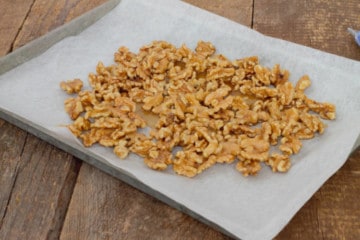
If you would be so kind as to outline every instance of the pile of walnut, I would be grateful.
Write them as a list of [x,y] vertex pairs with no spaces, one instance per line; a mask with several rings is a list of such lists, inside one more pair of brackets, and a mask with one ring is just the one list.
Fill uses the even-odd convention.
[[[65,100],[65,110],[75,122],[68,126],[72,133],[81,139],[86,148],[96,143],[113,148],[116,155],[124,159],[131,151],[143,157],[146,164],[153,169],[162,170],[171,164],[176,173],[192,177],[217,163],[230,163],[237,160],[236,169],[246,176],[256,174],[261,168],[262,162],[270,166],[274,172],[286,172],[291,166],[290,156],[299,152],[302,145],[301,140],[313,138],[316,133],[323,133],[325,126],[321,119],[335,119],[335,106],[328,103],[320,103],[308,98],[303,91],[311,85],[308,75],[301,77],[295,86],[288,81],[289,72],[276,65],[271,69],[259,65],[257,56],[231,61],[222,55],[214,55],[215,49],[211,43],[199,41],[195,53],[184,45],[178,48],[164,41],[155,41],[149,45],[142,47],[137,55],[122,46],[114,56],[116,64],[106,67],[101,62],[97,65],[96,74],[88,75],[92,91],[80,91],[83,83],[78,79],[61,83],[61,87],[69,93],[78,93],[76,97]],[[146,126],[146,122],[136,111],[137,106],[141,105],[142,109],[158,116],[158,121],[148,136],[136,131]],[[181,147],[175,154],[174,147]]]

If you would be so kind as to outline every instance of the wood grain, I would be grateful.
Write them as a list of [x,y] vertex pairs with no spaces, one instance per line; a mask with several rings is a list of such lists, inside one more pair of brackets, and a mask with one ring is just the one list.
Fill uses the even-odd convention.
[[5,55],[13,50],[13,45],[16,38],[21,30],[24,22],[27,17],[30,10],[35,0],[24,1],[22,0],[15,0],[11,1],[1,1],[0,4],[0,47],[0,56]]
[[360,51],[353,38],[347,31],[347,27],[360,28],[360,20],[359,15],[360,5],[360,1],[356,0],[339,1],[337,0],[306,0],[302,1],[292,0],[278,0],[274,1],[262,0],[255,0],[254,5],[253,28],[267,35],[291,41],[328,52],[360,61]]
[[172,208],[160,202],[152,197],[137,190],[125,184],[95,168],[84,163],[81,168],[73,196],[71,200],[60,239],[66,240],[69,239],[230,239],[211,228]]
[[23,150],[27,133],[19,129],[0,119],[0,179],[0,219],[0,230],[8,208],[8,204],[12,194],[13,187],[15,183],[18,172],[20,161],[20,156]]
[[23,140],[24,132],[14,127],[9,127],[7,122],[0,127],[5,129],[0,137],[8,139],[1,142],[2,158],[1,170],[2,182],[6,187],[1,189],[1,196],[5,198],[1,202],[7,202],[6,207],[4,212],[2,206],[2,215],[0,229],[0,239],[41,239],[57,237],[61,228],[62,223],[75,182],[79,166],[79,162],[73,161],[72,156],[65,153],[29,134],[26,139],[25,144]]
[[58,1],[36,0],[33,5],[29,12],[27,17],[23,24],[22,28],[14,42],[14,47],[17,48],[22,46],[28,42],[38,37],[43,35],[52,30],[62,25],[67,22],[107,1],[105,0],[93,0],[89,1],[83,0],[64,0]]
[[229,19],[246,26],[251,27],[252,22],[253,0],[214,0],[210,1],[204,0],[183,0],[186,2],[203,9],[221,16]]

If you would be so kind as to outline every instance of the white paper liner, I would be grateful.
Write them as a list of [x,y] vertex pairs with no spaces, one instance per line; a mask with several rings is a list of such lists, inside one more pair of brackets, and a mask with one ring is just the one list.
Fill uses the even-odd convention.
[[[64,141],[85,152],[90,152],[104,159],[116,169],[122,169],[140,181],[219,226],[240,239],[270,239],[276,235],[323,183],[343,165],[352,149],[360,131],[360,63],[347,59],[277,39],[266,37],[246,27],[179,1],[155,0],[156,1],[123,0],[115,9],[76,37],[68,37],[52,47],[47,52],[0,76],[0,109],[11,112],[51,131]],[[217,51],[232,59],[255,55],[259,56],[261,64],[270,67],[277,63],[291,72],[291,82],[296,82],[302,75],[309,74],[313,85],[305,92],[313,99],[334,103],[337,107],[337,119],[327,123],[328,127],[324,134],[309,141],[305,141],[301,152],[292,158],[293,167],[287,174],[275,174],[266,166],[257,176],[245,178],[231,165],[216,165],[195,178],[191,179],[176,175],[171,169],[163,172],[153,171],[146,167],[141,158],[132,154],[125,160],[120,160],[113,154],[111,149],[97,146],[86,149],[61,126],[70,122],[64,110],[63,102],[68,96],[58,87],[61,80],[80,78],[86,82],[88,73],[95,72],[97,61],[103,61],[105,65],[113,63],[113,53],[121,46],[126,46],[135,52],[142,46],[154,40],[166,40],[178,46],[184,43],[193,49],[199,40],[210,41],[217,47]]]

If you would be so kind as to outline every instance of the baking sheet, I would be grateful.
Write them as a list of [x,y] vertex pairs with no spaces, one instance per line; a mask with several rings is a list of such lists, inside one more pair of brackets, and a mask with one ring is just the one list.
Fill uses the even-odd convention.
[[[93,25],[78,35],[66,38],[41,55],[0,76],[0,116],[12,122],[108,172],[211,225],[216,226],[229,235],[243,239],[269,239],[275,236],[326,180],[344,164],[360,132],[360,79],[360,63],[281,40],[266,37],[248,28],[179,1],[156,0],[152,1],[130,0],[122,0],[117,7]],[[90,148],[85,148],[62,126],[71,122],[63,109],[63,102],[68,96],[59,87],[59,82],[68,79],[79,78],[86,80],[89,72],[95,72],[96,63],[101,60],[107,65],[112,63],[113,54],[120,46],[125,45],[135,52],[142,46],[154,40],[165,40],[179,46],[183,43],[194,49],[198,40],[212,41],[219,52],[232,59],[255,55],[259,56],[261,64],[270,67],[277,63],[291,72],[290,80],[294,82],[304,74],[309,74],[313,84],[306,94],[317,100],[333,102],[337,107],[337,121],[327,122],[328,127],[322,136],[305,142],[300,154],[293,157],[291,170],[285,174],[273,174],[267,166],[255,177],[244,177],[236,171],[233,165],[217,165],[191,180],[174,174],[171,169],[160,173],[147,168],[139,157],[131,155],[125,160],[119,160],[110,149],[97,146]]]

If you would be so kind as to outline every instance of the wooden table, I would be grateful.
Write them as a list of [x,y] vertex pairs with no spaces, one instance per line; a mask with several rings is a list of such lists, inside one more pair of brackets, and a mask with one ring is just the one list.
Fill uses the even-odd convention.
[[[209,227],[141,192],[104,173],[5,121],[0,119],[0,239],[197,239],[228,239],[228,237]],[[196,0],[186,0],[190,3],[233,20],[268,35],[288,40],[352,59],[360,60],[360,50],[346,30],[349,26],[360,28],[359,0],[338,1],[334,0],[271,0],[218,0],[214,1]],[[360,239],[360,147],[349,158],[343,167],[309,200],[275,239]],[[107,0],[0,0],[0,57],[99,5]]]

